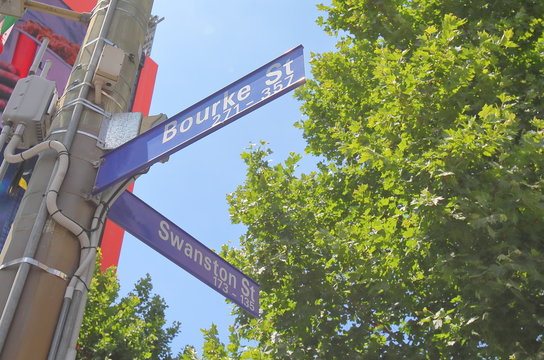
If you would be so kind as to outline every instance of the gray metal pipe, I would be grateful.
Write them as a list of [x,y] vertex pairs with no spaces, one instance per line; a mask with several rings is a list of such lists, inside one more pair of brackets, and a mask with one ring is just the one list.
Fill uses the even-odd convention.
[[35,56],[32,64],[29,70],[29,75],[34,75],[36,72],[43,58],[43,56],[48,46],[49,42],[49,38],[43,38],[42,42]]
[[[25,128],[25,124],[19,124],[16,129],[12,138],[5,150],[4,157],[6,162],[14,163],[21,162],[42,152],[49,149],[53,149],[59,153],[64,153],[64,156],[58,158],[57,166],[50,179],[46,194],[45,203],[47,208],[47,201],[51,202],[51,197],[54,197],[54,207],[56,213],[56,196],[50,193],[52,189],[55,195],[58,191],[66,173],[68,166],[68,159],[64,145],[56,141],[51,141],[43,142],[19,154],[15,154],[15,151],[21,141],[21,138]],[[22,263],[19,267],[16,276],[1,317],[0,322],[0,349],[3,347],[10,327],[30,269],[30,264],[26,263]],[[29,243],[25,249],[24,257],[28,257],[33,258],[37,246],[28,247]],[[33,232],[35,229],[41,233],[41,229],[33,228]],[[52,208],[51,203],[48,208]]]
[[50,60],[46,60],[44,66],[40,75],[43,78],[47,78],[47,77],[52,65],[52,61]]
[[7,171],[9,164],[5,159],[3,159],[1,164],[0,165],[0,181],[2,181]]
[[[0,320],[0,354],[2,350],[12,321],[27,278],[30,271],[30,264],[26,263],[20,264],[15,277]],[[40,237],[48,217],[46,199],[44,198],[39,207],[30,234],[29,240],[26,245],[23,255],[25,257],[34,258],[38,247]],[[55,171],[52,172],[49,181],[49,185],[53,180]]]
[[[69,296],[65,296],[61,309],[61,311],[48,356],[48,360],[61,359],[66,358],[71,341],[71,336],[68,340],[62,335],[70,332],[68,331],[73,331],[75,319],[70,310],[75,306],[79,308],[77,300],[74,304],[73,294],[69,294]],[[78,97],[80,99],[86,98],[90,89],[90,84],[97,67],[104,44],[104,40],[111,25],[114,13],[117,6],[117,0],[111,0],[106,12],[105,17],[98,35],[96,44],[90,59],[88,69],[84,76],[83,85],[80,89]],[[84,109],[83,103],[76,103],[63,140],[64,145],[69,149],[71,146],[78,129],[81,115]]]
[[[20,279],[25,279],[30,269],[30,264],[26,263],[22,263],[19,267],[15,278],[16,280],[11,288],[8,296],[8,300],[3,310],[0,320],[0,352],[3,347],[16,310],[17,305],[25,283]],[[4,153],[8,153],[11,149],[15,149],[21,141],[21,137],[25,128],[24,126],[18,126],[16,129],[14,134],[7,146]],[[7,163],[6,158],[3,162]]]
[[[10,131],[11,131],[11,124],[7,123],[2,127],[2,131],[0,133],[0,150],[3,149]],[[9,164],[4,158],[0,166],[0,181],[3,180]]]
[[11,123],[5,123],[2,128],[2,130],[0,133],[0,150],[3,148],[7,140],[9,133],[11,130]]
[[[83,319],[88,293],[84,287],[79,283],[76,292],[80,294],[78,298],[74,300],[74,304],[80,303],[79,304],[78,310],[70,315],[74,317],[74,329],[71,330],[72,336],[67,351],[66,356],[58,358],[58,360],[74,360],[77,354],[76,349],[79,331]],[[130,183],[136,180],[137,176],[135,176],[125,181],[122,185],[105,191],[103,195],[103,201],[101,204],[104,208],[108,209],[126,189]],[[98,209],[95,215],[95,222],[92,228],[96,229],[91,235],[91,246],[93,247],[98,246],[101,238],[107,214],[107,210],[103,212]],[[82,276],[86,284],[90,284],[91,281],[94,274],[95,262],[89,263],[89,265],[86,275]]]
[[[30,264],[22,262],[19,266],[16,274],[0,319],[0,353],[2,352],[15,312],[30,270]],[[24,251],[24,257],[34,258],[36,253],[40,237],[48,217],[46,202],[44,198],[40,204],[34,223],[31,230],[29,240]],[[44,38],[38,52],[35,57],[29,73],[32,74],[36,71],[47,48],[49,42],[49,38]],[[54,170],[49,180],[49,184],[52,182]],[[3,161],[2,165],[7,162]]]

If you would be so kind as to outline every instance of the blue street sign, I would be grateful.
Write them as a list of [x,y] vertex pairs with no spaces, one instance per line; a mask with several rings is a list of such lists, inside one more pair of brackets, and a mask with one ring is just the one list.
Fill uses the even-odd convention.
[[103,156],[97,176],[93,193],[101,192],[111,185],[141,172],[153,164],[166,158],[173,153],[228,124],[274,99],[305,83],[303,47],[299,46],[188,108],[162,123]]
[[252,315],[259,317],[259,285],[247,276],[186,232],[177,226],[130,192],[125,191],[116,201],[108,212],[108,218],[116,223],[137,238],[164,256],[196,277],[224,296],[237,304]]

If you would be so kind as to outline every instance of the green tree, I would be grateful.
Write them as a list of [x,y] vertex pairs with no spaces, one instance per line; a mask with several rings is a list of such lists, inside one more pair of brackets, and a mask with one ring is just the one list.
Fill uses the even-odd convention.
[[101,272],[98,265],[91,287],[89,298],[83,321],[78,344],[78,359],[85,360],[103,360],[108,359],[117,360],[154,359],[169,360],[173,359],[170,347],[170,341],[179,333],[180,324],[176,321],[170,326],[166,326],[165,313],[167,306],[161,296],[152,294],[152,284],[149,275],[141,279],[134,285],[134,289],[125,297],[119,298],[119,283],[116,276],[115,268],[111,267],[105,272]]
[[[262,317],[254,319],[237,309],[236,334],[257,344],[231,356],[236,359],[251,350],[265,359],[535,359],[544,358],[544,119],[543,115],[544,71],[544,3],[540,0],[469,1],[456,0],[333,0],[331,6],[320,6],[328,15],[317,20],[329,34],[340,36],[336,51],[312,57],[313,80],[297,92],[306,119],[298,123],[307,142],[307,153],[321,157],[315,172],[300,174],[297,170],[297,154],[274,166],[267,160],[272,151],[261,145],[242,155],[248,166],[246,182],[229,196],[232,220],[248,226],[239,250],[223,249],[224,255],[260,283]],[[215,342],[216,351],[224,346]]]

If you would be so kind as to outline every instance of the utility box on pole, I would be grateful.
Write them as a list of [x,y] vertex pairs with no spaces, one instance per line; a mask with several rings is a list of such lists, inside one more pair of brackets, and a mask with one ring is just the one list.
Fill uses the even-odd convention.
[[[0,360],[75,359],[75,341],[80,325],[98,242],[100,238],[108,202],[119,188],[111,189],[98,196],[91,196],[99,160],[104,152],[97,144],[102,122],[112,114],[128,112],[135,85],[153,0],[101,0],[92,14],[87,34],[48,132],[45,137],[55,149],[41,152],[0,259]],[[105,44],[109,44],[117,48],[116,55],[122,54],[122,64],[110,88],[96,88],[93,83]],[[59,173],[59,158],[70,158],[65,173]],[[94,100],[107,90],[99,105]],[[2,0],[1,3],[14,5],[21,2]]]
[[0,13],[10,16],[15,17],[21,17],[24,12],[24,0],[0,0]]
[[21,148],[28,148],[44,140],[45,134],[50,125],[50,119],[57,100],[56,89],[55,83],[42,77],[34,75],[31,75],[18,81],[2,115],[4,120],[15,124],[24,123],[27,128],[22,139]]

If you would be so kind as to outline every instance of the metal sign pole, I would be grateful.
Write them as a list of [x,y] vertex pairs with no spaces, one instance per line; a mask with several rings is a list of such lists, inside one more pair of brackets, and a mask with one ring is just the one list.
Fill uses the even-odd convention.
[[[100,204],[101,198],[91,196],[97,163],[104,151],[96,146],[102,121],[112,113],[126,112],[130,102],[153,0],[106,0],[100,1],[92,16],[87,34],[49,132],[49,138],[57,149],[41,152],[27,191],[14,222],[11,234],[0,257],[0,288],[8,290],[0,292],[1,328],[6,329],[4,341],[0,341],[0,360],[52,359],[66,359],[75,357],[74,344],[80,324],[87,291],[89,275],[92,271],[100,229],[96,222],[105,216]],[[106,43],[121,55],[116,81],[110,87],[98,90],[107,93],[100,104],[94,104],[97,69],[111,58],[103,56]],[[69,164],[66,169],[57,162],[69,157]],[[116,7],[117,1],[123,6]]]

